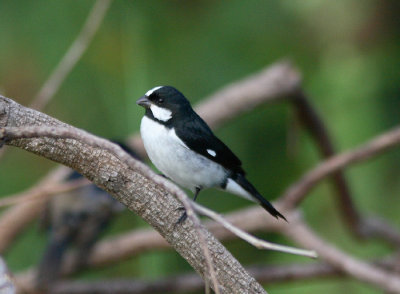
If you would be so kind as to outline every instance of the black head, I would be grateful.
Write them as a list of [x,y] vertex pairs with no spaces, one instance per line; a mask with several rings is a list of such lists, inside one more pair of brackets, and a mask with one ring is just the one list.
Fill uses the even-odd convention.
[[143,96],[137,101],[137,104],[145,108],[146,108],[146,114],[150,111],[153,116],[157,119],[161,121],[167,121],[176,115],[184,112],[191,109],[190,103],[181,92],[171,86],[160,86],[151,89]]

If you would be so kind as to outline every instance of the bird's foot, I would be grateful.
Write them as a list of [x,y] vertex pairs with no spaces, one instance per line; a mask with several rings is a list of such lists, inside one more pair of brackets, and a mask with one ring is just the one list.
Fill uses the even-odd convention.
[[175,226],[182,224],[187,218],[187,213],[185,208],[184,207],[180,207],[175,210],[183,211],[182,215],[180,217],[176,223],[175,222]]

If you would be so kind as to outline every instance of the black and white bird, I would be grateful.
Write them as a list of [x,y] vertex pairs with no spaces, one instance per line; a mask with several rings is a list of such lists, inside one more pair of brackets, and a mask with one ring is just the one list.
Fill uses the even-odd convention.
[[221,189],[258,203],[274,217],[286,220],[284,216],[274,208],[270,202],[266,200],[246,178],[241,162],[235,154],[220,140],[214,134],[201,117],[197,115],[184,95],[172,86],[159,86],[150,90],[138,100],[137,104],[145,108],[145,114],[141,122],[140,131],[148,156],[155,166],[166,176],[181,186],[190,189],[194,194],[194,202],[202,189],[214,187]]

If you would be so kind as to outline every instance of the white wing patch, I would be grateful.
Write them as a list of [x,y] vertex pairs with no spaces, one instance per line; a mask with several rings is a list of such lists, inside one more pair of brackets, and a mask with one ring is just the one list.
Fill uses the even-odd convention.
[[150,109],[154,117],[159,120],[165,122],[172,118],[172,112],[169,110],[165,108],[160,107],[154,104],[151,104]]
[[207,151],[206,149],[207,153],[214,157],[216,156],[216,152],[215,151],[211,149],[207,149]]
[[155,91],[163,87],[164,86],[159,86],[155,87],[146,92],[145,95],[146,96],[148,97],[149,96]]

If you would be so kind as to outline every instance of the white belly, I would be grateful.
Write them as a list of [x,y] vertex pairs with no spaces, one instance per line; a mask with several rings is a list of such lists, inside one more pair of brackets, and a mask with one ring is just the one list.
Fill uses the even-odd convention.
[[144,144],[146,150],[150,159],[159,170],[169,178],[178,184],[194,191],[196,187],[202,188],[217,187],[225,180],[227,173],[224,168],[203,156],[190,150],[176,135],[174,129],[169,129],[162,125],[144,116],[141,123],[141,134]]

